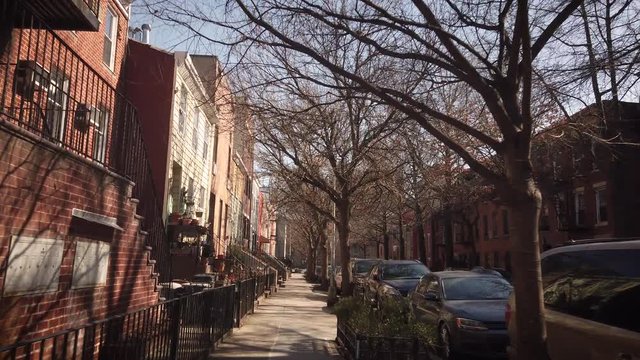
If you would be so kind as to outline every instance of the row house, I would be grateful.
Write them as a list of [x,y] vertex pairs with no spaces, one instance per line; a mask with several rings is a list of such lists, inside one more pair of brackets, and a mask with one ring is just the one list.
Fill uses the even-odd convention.
[[[536,138],[533,145],[533,160],[536,171],[536,179],[543,196],[539,228],[541,251],[565,244],[573,240],[590,239],[636,238],[640,236],[640,190],[637,185],[640,181],[640,150],[637,146],[640,140],[640,104],[621,102],[617,108],[613,102],[604,102],[604,111],[592,105],[578,112],[566,123],[553,126]],[[488,194],[477,201],[467,204],[453,216],[442,213],[431,214],[425,230],[428,241],[427,253],[435,268],[480,266],[510,269],[510,213],[495,195]]]
[[[207,243],[208,220],[213,217],[211,205],[211,192],[217,157],[215,140],[218,122],[217,112],[214,102],[210,100],[213,94],[213,85],[205,81],[206,69],[215,66],[215,57],[209,56],[196,58],[185,52],[167,52],[142,42],[129,40],[126,76],[126,86],[131,100],[141,115],[143,136],[151,155],[151,164],[155,191],[162,200],[161,206],[163,218],[167,224],[167,232],[171,249],[171,278],[188,278],[197,273],[207,272],[208,259],[212,254],[212,245]],[[144,39],[149,41],[150,35],[145,34]]]
[[166,264],[168,250],[162,215],[158,210],[159,198],[154,197],[148,153],[142,138],[140,114],[126,98],[122,80],[130,7],[129,0],[2,0],[0,6],[0,169],[0,346],[43,336],[151,305],[158,301],[156,278],[166,279],[169,274],[161,264]]
[[152,157],[152,170],[156,191],[163,198],[162,209],[170,244],[172,278],[190,278],[195,274],[213,271],[210,266],[212,258],[224,257],[230,244],[242,245],[246,250],[250,244],[253,178],[253,143],[250,131],[249,113],[233,92],[217,58],[213,55],[191,54],[184,52],[168,52],[148,44],[150,37],[148,26],[144,26],[142,41],[130,40],[126,84],[132,101],[143,115],[142,129]]

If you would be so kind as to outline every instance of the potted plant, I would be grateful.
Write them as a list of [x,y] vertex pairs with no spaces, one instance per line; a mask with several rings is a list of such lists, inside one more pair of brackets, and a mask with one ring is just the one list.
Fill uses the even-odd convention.
[[225,260],[223,255],[218,255],[218,257],[211,260],[211,264],[214,272],[223,272],[225,267]]

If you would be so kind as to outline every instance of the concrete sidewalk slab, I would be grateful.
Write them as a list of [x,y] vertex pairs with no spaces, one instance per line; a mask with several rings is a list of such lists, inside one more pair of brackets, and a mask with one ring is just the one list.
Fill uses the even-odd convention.
[[311,289],[312,285],[307,283],[300,274],[292,274],[292,278],[286,282],[286,287],[280,289],[269,298],[261,301],[254,314],[247,317],[243,327],[236,329],[232,335],[228,338],[210,355],[209,359],[233,359],[256,360],[261,359],[294,360],[333,360],[341,358],[335,346],[336,330],[336,317],[326,311],[326,295],[321,293],[314,293]]

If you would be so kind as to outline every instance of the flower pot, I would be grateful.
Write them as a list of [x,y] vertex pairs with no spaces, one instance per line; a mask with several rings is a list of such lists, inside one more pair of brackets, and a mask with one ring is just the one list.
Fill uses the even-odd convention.
[[212,267],[214,272],[223,272],[225,268],[225,263],[224,259],[213,259],[211,262]]

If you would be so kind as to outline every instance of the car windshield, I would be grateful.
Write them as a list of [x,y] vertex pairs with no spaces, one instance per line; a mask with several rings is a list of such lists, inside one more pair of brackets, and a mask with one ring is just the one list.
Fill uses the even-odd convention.
[[354,267],[354,273],[359,274],[365,274],[369,272],[369,270],[378,262],[375,260],[370,260],[368,261],[359,261],[355,262]]
[[416,279],[421,277],[429,272],[428,268],[422,264],[414,263],[405,263],[403,264],[389,264],[385,265],[382,269],[383,278],[387,280],[400,279]]
[[488,276],[486,277],[469,277],[451,278],[443,279],[443,287],[445,300],[490,300],[507,299],[512,291],[512,287],[505,279],[495,276]]

